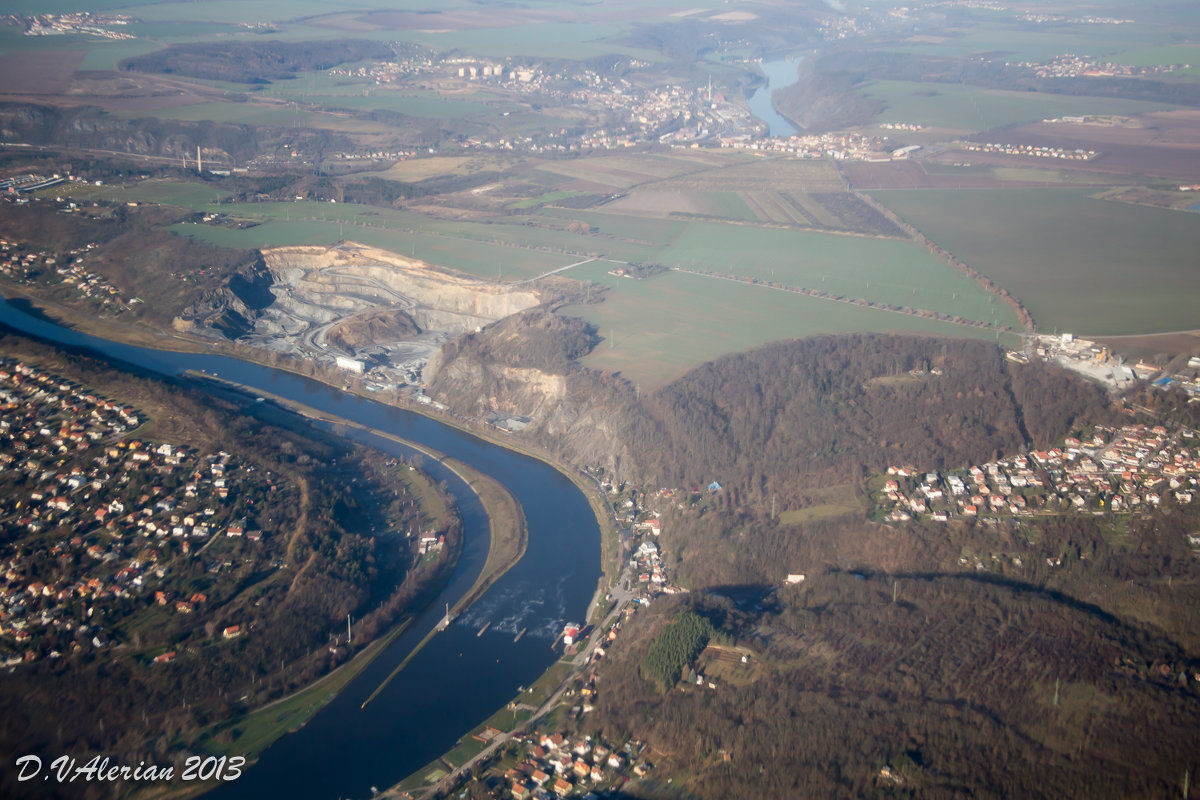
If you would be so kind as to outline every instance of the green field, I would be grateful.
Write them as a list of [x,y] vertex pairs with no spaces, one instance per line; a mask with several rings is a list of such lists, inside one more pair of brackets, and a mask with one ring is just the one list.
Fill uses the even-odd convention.
[[426,234],[418,236],[398,230],[365,228],[336,222],[318,221],[295,222],[278,220],[240,231],[217,226],[183,224],[172,227],[176,233],[219,246],[235,248],[255,248],[297,245],[331,246],[343,241],[353,241],[410,256],[429,263],[465,272],[489,279],[501,277],[505,280],[529,278],[571,263],[576,258]]
[[[156,118],[186,121],[206,121],[275,127],[300,127],[359,133],[386,133],[389,129],[385,124],[351,118],[343,114],[291,107],[282,103],[224,102],[217,101],[162,108],[155,112]],[[144,117],[146,112],[116,112],[116,116],[131,117]]]
[[1000,325],[1016,325],[1016,318],[1007,306],[995,302],[980,286],[913,243],[902,240],[836,235],[793,229],[768,228],[724,223],[641,218],[595,212],[576,212],[543,209],[542,214],[584,221],[594,227],[594,245],[602,254],[615,259],[733,275],[890,304],[930,310]]
[[[437,51],[445,51],[457,48],[479,56],[491,57],[584,59],[609,54],[626,55],[650,62],[663,61],[663,56],[656,51],[619,45],[607,42],[623,32],[623,26],[598,21],[573,23],[563,22],[536,22],[521,24],[517,23],[497,29],[488,27],[443,32],[421,31],[395,31],[400,38],[420,43]],[[435,17],[429,26],[435,29],[437,25]]]
[[690,223],[676,240],[657,254],[656,261],[664,265],[754,277],[761,280],[895,305],[933,310],[1000,325],[1015,325],[1015,318],[1006,306],[991,302],[991,297],[977,284],[911,242],[840,236],[790,230],[768,229],[712,223]]
[[332,245],[347,239],[491,279],[501,275],[505,280],[529,278],[579,260],[575,255],[537,250],[536,246],[549,247],[553,242],[574,243],[577,237],[549,232],[529,245],[529,235],[519,226],[440,222],[413,215],[344,204],[299,202],[292,203],[206,204],[195,209],[220,212],[259,224],[244,229],[187,223],[174,226],[174,232],[219,246],[238,248],[260,248],[291,245]]
[[612,157],[603,156],[544,162],[537,171],[556,175],[555,180],[570,179],[585,181],[619,189],[623,189],[657,179],[666,178],[703,169],[704,165],[676,159],[648,156]]
[[92,187],[92,186],[77,187],[71,195],[83,199],[100,200],[114,202],[143,202],[175,206],[187,209],[208,210],[211,205],[228,197],[229,193],[216,187],[197,182],[193,183],[147,180],[136,184]]
[[932,239],[1013,293],[1031,312],[1041,331],[1064,330],[1086,335],[1151,333],[1200,328],[1200,314],[1196,306],[1196,243],[1200,241],[1200,215],[1091,199],[1087,189],[1020,189],[881,191],[872,193]]
[[564,312],[594,323],[604,340],[581,363],[595,369],[617,371],[646,390],[662,386],[693,367],[727,353],[749,349],[775,340],[823,334],[874,331],[917,332],[956,337],[995,338],[992,332],[824,300],[758,286],[683,273],[673,272],[640,281],[618,278],[606,274],[611,264],[590,264],[572,271],[571,275],[611,287],[603,303],[568,307]]
[[[1088,54],[1105,58],[1134,46],[1141,47],[1155,46],[1168,41],[1161,28],[1149,25],[1054,24],[1032,28],[1018,25],[1013,18],[999,19],[991,12],[972,13],[973,23],[958,28],[953,36],[914,37],[909,43],[887,46],[888,50],[911,53],[953,57],[982,53],[1002,53],[1005,61],[1043,61],[1065,53]],[[1120,8],[1093,10],[1096,15],[1130,17],[1127,6],[1123,14]],[[1080,12],[1047,10],[1046,12],[1077,16]]]
[[357,7],[333,0],[206,0],[202,3],[151,2],[142,4],[127,4],[123,7],[113,7],[114,12],[128,14],[146,22],[184,22],[189,21],[231,23],[267,21],[283,21]]
[[95,40],[95,45],[90,47],[87,54],[80,64],[79,69],[101,71],[116,69],[118,63],[125,59],[147,54],[162,48],[161,43],[139,39],[135,40],[112,41],[106,40]]
[[1006,125],[1071,115],[1127,115],[1175,108],[1168,104],[1128,100],[1040,93],[993,90],[955,84],[876,80],[868,83],[863,94],[883,101],[887,106],[876,118],[880,121],[896,120],[935,127],[972,131],[982,131]]
[[1174,46],[1150,47],[1133,49],[1115,54],[1112,59],[1120,63],[1141,66],[1150,66],[1189,65],[1188,69],[1175,73],[1182,75],[1200,75],[1200,45],[1178,45]]
[[[467,96],[463,99],[439,96],[432,92],[418,92],[408,89],[372,86],[359,82],[346,86],[320,86],[294,85],[284,82],[276,82],[267,95],[333,109],[345,109],[353,111],[389,111],[417,117],[444,119],[466,117],[489,113],[491,109]],[[306,83],[310,76],[298,79]]]
[[996,302],[978,285],[911,242],[707,222],[678,222],[593,214],[564,217],[587,221],[596,228],[591,236],[510,223],[476,223],[439,221],[408,213],[341,204],[307,202],[212,205],[192,188],[172,198],[179,205],[191,197],[202,202],[190,207],[263,222],[247,229],[187,224],[175,227],[179,232],[211,243],[234,247],[264,247],[301,244],[331,244],[344,240],[358,241],[487,278],[523,279],[579,260],[580,254],[594,253],[609,258],[727,274],[901,306],[930,310],[1000,325],[1015,325],[1015,319],[1008,307]]

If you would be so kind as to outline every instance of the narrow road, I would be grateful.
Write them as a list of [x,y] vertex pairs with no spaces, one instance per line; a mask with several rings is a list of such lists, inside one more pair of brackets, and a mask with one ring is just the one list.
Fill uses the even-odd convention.
[[515,282],[510,285],[521,285],[531,283],[546,277],[580,266],[597,261],[610,261],[613,263],[619,263],[623,264],[628,262],[615,261],[611,259],[593,258],[588,258],[541,274],[534,277]]

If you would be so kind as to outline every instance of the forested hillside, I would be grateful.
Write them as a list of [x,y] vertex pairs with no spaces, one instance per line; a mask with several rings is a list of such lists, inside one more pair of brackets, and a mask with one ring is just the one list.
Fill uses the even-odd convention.
[[640,471],[663,484],[706,483],[712,480],[753,488],[783,477],[827,469],[880,471],[891,463],[911,463],[924,471],[981,460],[1033,444],[1041,446],[1061,436],[1086,415],[1109,418],[1104,392],[1049,365],[1011,365],[994,344],[899,336],[861,335],[780,342],[705,364],[647,399],[645,416],[632,422],[630,436],[654,443],[646,449]]
[[289,42],[270,40],[253,43],[202,43],[173,45],[158,51],[125,60],[120,66],[126,70],[184,75],[189,77],[247,83],[265,83],[275,80],[293,78],[299,72],[328,69],[342,63],[372,59],[392,58],[393,50],[385,44],[364,40],[337,39],[317,42]]
[[[1172,507],[1133,525],[1132,546],[1110,546],[1101,523],[1086,518],[1046,521],[1027,531],[911,526],[899,529],[851,524],[782,526],[712,514],[712,526],[737,543],[733,548],[705,553],[702,539],[678,549],[689,533],[661,537],[665,551],[683,554],[684,563],[705,561],[742,585],[717,585],[672,599],[661,598],[630,621],[598,670],[596,708],[584,724],[607,740],[645,739],[658,756],[656,777],[626,789],[633,797],[861,797],[866,796],[1084,798],[1167,797],[1176,793],[1200,743],[1194,719],[1200,708],[1197,605],[1200,570],[1183,542],[1200,521],[1193,507]],[[749,682],[727,679],[715,666],[702,685],[666,690],[645,669],[681,607],[692,609],[750,653],[757,677]],[[958,553],[989,549],[1010,557],[981,571],[960,567]],[[809,576],[795,587],[766,582],[780,561]],[[1047,567],[1047,554],[1064,558],[1059,567]]]
[[[581,724],[607,741],[644,740],[656,771],[623,789],[631,797],[1159,797],[1176,793],[1200,742],[1193,719],[1200,710],[1200,569],[1187,540],[1200,526],[1200,506],[1170,502],[1145,515],[1041,515],[1019,520],[883,525],[869,521],[864,500],[870,480],[894,463],[932,472],[1062,443],[1063,436],[1117,420],[1117,410],[1103,390],[1050,365],[1015,365],[990,343],[865,334],[782,342],[706,364],[650,396],[628,401],[618,382],[595,375],[625,406],[612,427],[615,452],[630,454],[617,473],[646,485],[686,488],[659,501],[663,566],[688,594],[660,597],[628,621],[597,670],[595,709]],[[1137,405],[1187,422],[1190,408],[1158,391],[1136,398]],[[702,648],[718,640],[743,649],[749,665],[732,671]],[[577,428],[557,440],[564,452],[589,441]]]
[[596,335],[581,322],[538,311],[509,318],[446,346],[425,371],[430,393],[459,412],[476,415],[495,409],[534,417],[526,435],[550,451],[580,465],[600,465],[617,479],[662,486],[702,486],[714,481],[755,498],[792,496],[808,488],[847,481],[901,462],[929,471],[1055,442],[1085,418],[1096,424],[1113,420],[1113,411],[1102,389],[1043,362],[1021,366],[1007,361],[999,347],[987,342],[892,335],[825,336],[779,342],[704,364],[651,395],[642,395],[618,377],[581,368],[576,360],[595,346]]

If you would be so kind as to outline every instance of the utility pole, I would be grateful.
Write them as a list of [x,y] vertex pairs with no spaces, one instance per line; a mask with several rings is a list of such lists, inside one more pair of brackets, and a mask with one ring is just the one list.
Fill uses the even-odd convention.
[[351,617],[351,616],[348,612],[347,617],[348,647],[352,642]]

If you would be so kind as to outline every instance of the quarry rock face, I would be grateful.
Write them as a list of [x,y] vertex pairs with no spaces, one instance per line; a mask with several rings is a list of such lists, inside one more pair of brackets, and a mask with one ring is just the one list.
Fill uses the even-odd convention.
[[337,328],[332,343],[352,343],[356,347],[371,346],[376,335],[396,340],[428,331],[454,337],[543,302],[537,290],[485,282],[384,251],[357,245],[335,247],[282,247],[262,251],[262,261],[253,268],[237,273],[222,290],[212,293],[176,321],[176,328],[219,332],[226,337],[281,350],[323,349],[326,330]]
[[381,308],[401,308],[421,330],[457,335],[539,304],[542,300],[536,291],[519,289],[503,284],[490,284],[377,249],[360,246],[346,246],[335,248],[311,247],[286,247],[264,251],[264,261],[276,277],[275,297],[279,308],[294,317],[322,324]]

